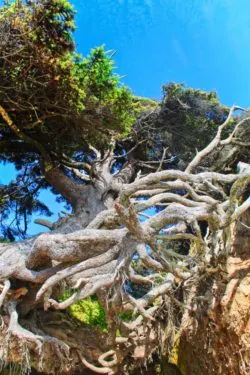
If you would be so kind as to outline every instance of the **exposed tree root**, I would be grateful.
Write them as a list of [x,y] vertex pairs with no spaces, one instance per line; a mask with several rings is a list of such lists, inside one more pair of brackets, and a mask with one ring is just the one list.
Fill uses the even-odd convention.
[[[175,330],[179,327],[179,336],[189,331],[192,322],[192,335],[198,329],[201,317],[212,316],[218,305],[225,310],[230,304],[238,287],[239,275],[232,276],[226,288],[226,260],[232,249],[233,229],[250,208],[250,200],[245,194],[250,183],[250,174],[248,166],[238,174],[223,174],[215,172],[190,173],[219,145],[226,144],[234,139],[235,131],[227,139],[221,140],[222,131],[228,124],[232,114],[237,108],[233,106],[225,123],[221,125],[215,138],[205,149],[198,153],[185,172],[177,170],[161,170],[163,161],[157,164],[157,171],[143,177],[139,174],[133,182],[128,183],[133,173],[131,165],[127,163],[116,176],[110,173],[114,157],[110,149],[102,159],[96,160],[93,174],[102,176],[79,190],[72,180],[68,186],[68,178],[59,168],[46,172],[48,181],[52,182],[57,178],[56,185],[68,196],[72,190],[74,198],[78,197],[79,201],[74,215],[53,226],[52,231],[19,243],[0,244],[0,301],[2,332],[1,354],[5,361],[22,363],[21,356],[25,359],[23,367],[27,372],[31,362],[40,371],[61,374],[66,367],[71,374],[79,367],[79,361],[85,367],[97,373],[110,375],[121,373],[140,363],[144,363],[155,351],[171,351],[174,341]],[[57,338],[58,330],[51,328],[55,335],[46,335],[46,327],[39,327],[38,317],[30,332],[18,322],[18,315],[28,298],[39,317],[42,307],[48,314],[55,310],[65,310],[87,297],[96,295],[105,311],[109,331],[102,334],[106,347],[93,349],[86,343],[82,346],[74,343],[76,336],[72,329],[60,333],[63,339]],[[95,192],[101,204],[93,210],[93,215],[85,212],[86,199],[81,198],[86,190],[92,199]],[[60,300],[60,290],[65,286],[73,292],[65,300]],[[16,352],[19,344],[22,354],[14,358],[6,348],[14,347]],[[149,217],[143,213],[144,209],[161,207]],[[248,370],[246,356],[242,354],[242,374]],[[129,321],[122,321],[120,314],[129,312]],[[184,252],[184,247],[177,247],[176,243],[188,244],[188,252]],[[144,214],[145,221],[140,221],[139,214]],[[244,222],[244,230],[248,230],[248,224]],[[145,196],[150,198],[146,200],[137,199]],[[55,358],[52,364],[52,352]]]

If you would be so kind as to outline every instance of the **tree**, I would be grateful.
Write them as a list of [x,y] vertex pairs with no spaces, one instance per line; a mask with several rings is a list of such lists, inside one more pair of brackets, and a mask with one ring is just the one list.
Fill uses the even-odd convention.
[[[189,89],[176,83],[165,87],[162,103],[133,96],[129,90],[120,85],[118,77],[113,72],[113,63],[103,48],[96,48],[86,60],[75,55],[71,33],[73,29],[73,9],[65,0],[16,3],[1,9],[0,27],[9,38],[2,38],[0,62],[1,88],[0,112],[1,116],[1,160],[14,162],[20,171],[16,182],[1,188],[2,214],[7,216],[14,204],[17,210],[15,231],[6,225],[4,234],[12,240],[21,233],[24,240],[0,244],[1,318],[0,349],[2,362],[19,364],[24,374],[31,366],[44,373],[65,374],[85,368],[101,374],[123,374],[146,363],[149,356],[179,350],[178,366],[188,366],[188,344],[195,353],[196,329],[202,327],[200,339],[209,340],[211,350],[207,355],[214,370],[222,366],[213,356],[215,315],[224,323],[230,318],[227,308],[246,269],[248,260],[231,273],[227,262],[238,255],[249,227],[249,191],[250,175],[249,156],[250,139],[248,111],[235,106],[230,109],[220,105],[215,94]],[[37,221],[51,230],[47,233],[24,239],[29,215],[37,208],[46,213],[46,206],[37,200],[38,190],[50,187],[72,207],[72,213],[54,223],[42,220]],[[246,336],[234,343],[240,352],[223,373],[246,374],[249,363],[248,340]],[[224,327],[226,337],[239,337],[239,333]],[[201,344],[198,349],[201,355],[199,371],[204,368]],[[22,231],[17,228],[23,218],[25,224]]]
[[[70,158],[78,153],[77,158],[80,163],[84,158],[93,157],[89,144],[94,147],[98,146],[102,151],[109,143],[114,134],[125,134],[134,120],[138,105],[129,90],[120,84],[118,76],[113,73],[113,62],[102,46],[94,49],[88,57],[83,59],[74,52],[72,33],[74,29],[73,10],[68,1],[34,1],[26,4],[14,3],[10,6],[1,9],[1,63],[0,67],[1,83],[1,106],[2,122],[0,130],[1,138],[1,160],[15,163],[17,169],[22,170],[17,180],[18,187],[12,186],[9,191],[16,213],[16,222],[21,221],[30,214],[29,208],[46,209],[36,198],[39,189],[47,186],[38,156],[42,155],[44,169],[52,168],[66,158],[65,162],[70,168]],[[28,225],[24,224],[22,229],[11,231],[9,238],[18,234],[23,236]],[[23,180],[23,188],[20,196],[20,187]],[[88,150],[88,155],[82,154],[83,150]],[[25,199],[24,203],[24,187],[26,187]],[[22,207],[18,204],[22,199]],[[2,231],[6,232],[5,224]],[[24,171],[23,165],[28,166]]]

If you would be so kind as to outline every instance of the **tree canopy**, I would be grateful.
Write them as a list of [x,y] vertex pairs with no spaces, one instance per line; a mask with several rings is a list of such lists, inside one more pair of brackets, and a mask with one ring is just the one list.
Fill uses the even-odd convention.
[[114,64],[110,57],[111,52],[105,52],[104,47],[97,47],[85,59],[76,53],[72,34],[74,29],[74,12],[72,6],[66,1],[62,0],[50,1],[15,2],[10,6],[1,8],[1,65],[0,69],[1,85],[1,103],[13,122],[26,137],[23,143],[17,142],[18,136],[2,123],[1,130],[1,138],[5,143],[6,158],[11,158],[10,154],[11,150],[22,157],[22,152],[37,150],[37,145],[35,141],[43,145],[43,152],[48,154],[52,151],[61,154],[65,152],[70,155],[76,149],[89,142],[94,146],[107,143],[112,135],[126,133],[135,119],[135,107],[132,94],[128,89],[120,84],[119,76],[114,73]]
[[[0,74],[1,86],[0,97],[1,107],[0,140],[1,161],[14,163],[20,172],[16,182],[7,188],[12,198],[8,200],[8,207],[16,207],[17,217],[16,224],[20,223],[20,217],[26,221],[32,210],[41,209],[42,214],[49,211],[36,199],[39,188],[47,185],[41,179],[40,157],[45,162],[53,164],[78,152],[89,150],[89,145],[102,149],[108,145],[111,138],[128,133],[138,111],[138,105],[129,89],[121,84],[119,76],[114,73],[114,63],[111,58],[113,52],[106,52],[102,46],[92,50],[89,56],[84,58],[76,53],[73,39],[74,23],[74,11],[69,2],[62,0],[53,1],[29,1],[15,2],[0,9]],[[4,204],[4,218],[8,211]],[[21,231],[26,232],[26,223]],[[6,190],[1,192],[6,196]]]

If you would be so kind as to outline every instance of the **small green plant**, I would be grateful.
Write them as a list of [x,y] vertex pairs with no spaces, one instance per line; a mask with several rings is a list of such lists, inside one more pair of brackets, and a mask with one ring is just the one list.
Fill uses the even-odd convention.
[[[92,296],[85,299],[81,300],[74,304],[73,304],[68,308],[68,312],[71,317],[84,324],[94,327],[98,327],[103,332],[107,331],[107,325],[106,321],[105,312],[97,297],[96,296]],[[64,292],[59,299],[60,301],[64,301],[72,295],[72,291],[68,289],[64,291]]]
[[0,243],[10,243],[10,241],[9,240],[2,237],[0,237]]
[[132,320],[133,316],[133,312],[129,311],[124,311],[126,312],[123,312],[118,315],[121,320],[125,322],[128,322]]

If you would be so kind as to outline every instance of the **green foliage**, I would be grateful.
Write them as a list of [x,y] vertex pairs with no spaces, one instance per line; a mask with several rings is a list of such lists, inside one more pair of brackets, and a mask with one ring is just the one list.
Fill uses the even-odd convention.
[[15,181],[11,181],[8,185],[4,186],[5,185],[0,186],[0,232],[4,238],[14,242],[16,237],[25,238],[26,233],[31,215],[33,214],[50,216],[52,214],[47,206],[39,200],[39,193],[40,187],[45,184],[43,180],[40,176],[37,176],[37,165],[30,164],[32,165],[26,165],[24,169],[22,165],[20,167],[21,170],[17,173]]
[[64,51],[73,50],[74,46],[71,32],[75,30],[74,17],[75,13],[71,4],[66,0],[46,0],[42,2],[37,0],[35,11],[31,14],[31,19],[36,25],[36,29],[33,29],[32,36],[37,43],[49,50],[61,55]]
[[126,312],[119,313],[119,315],[118,315],[121,320],[125,322],[130,322],[132,320],[133,316],[133,312],[129,311],[124,311]]
[[84,153],[89,150],[89,143],[103,152],[112,138],[118,138],[128,133],[140,108],[129,89],[122,85],[119,77],[114,71],[114,64],[111,53],[105,52],[104,47],[96,47],[85,59],[76,53],[73,38],[75,12],[71,4],[65,0],[37,0],[31,1],[14,1],[13,3],[0,7],[0,79],[1,83],[0,104],[18,129],[18,133],[13,130],[0,115],[0,162],[13,162],[19,173],[17,182],[7,188],[10,198],[2,204],[0,230],[5,235],[8,228],[2,223],[12,211],[17,213],[14,223],[16,228],[11,229],[7,237],[13,239],[19,233],[23,238],[30,213],[34,211],[49,215],[49,210],[36,199],[39,189],[49,187],[42,177],[41,159],[51,161],[50,165],[60,164],[63,154],[70,158],[78,152]]
[[[114,62],[112,61],[110,53],[106,52],[103,46],[101,46],[91,50],[90,55],[83,59],[76,54],[73,69],[73,74],[74,80],[78,83],[78,87],[81,91],[80,95],[81,99],[77,103],[78,110],[83,111],[80,117],[84,119],[87,111],[89,121],[96,126],[88,129],[89,136],[94,143],[98,147],[102,148],[104,143],[110,141],[110,135],[117,135],[122,136],[128,133],[140,109],[135,101],[133,96],[128,88],[120,84],[120,77],[114,73]],[[101,140],[98,128],[102,133]]]
[[[162,88],[164,95],[162,103],[162,110],[172,111],[173,115],[169,122],[174,136],[174,140],[179,148],[180,140],[183,144],[182,136],[187,136],[188,146],[192,146],[192,151],[195,152],[195,148],[192,145],[195,139],[196,148],[200,150],[206,146],[209,141],[214,135],[218,126],[223,122],[228,112],[228,107],[220,105],[216,92],[206,92],[202,90],[189,88],[186,87],[182,84],[170,83]],[[182,134],[179,133],[181,129]]]
[[[0,47],[0,71],[1,89],[0,98],[1,104],[21,131],[32,139],[40,142],[48,153],[65,153],[71,156],[74,151],[81,149],[89,143],[100,148],[105,147],[111,136],[117,136],[127,133],[135,119],[137,108],[130,91],[120,83],[120,77],[114,73],[114,64],[109,53],[106,53],[103,47],[94,48],[88,57],[84,58],[76,54],[72,33],[74,29],[74,11],[68,0],[39,0],[30,2],[13,3],[9,6],[0,8],[0,37],[2,41]],[[0,129],[0,134],[2,142],[1,156],[15,161],[28,152],[37,152],[36,148],[26,142],[21,144],[17,142],[17,136],[12,133],[5,123],[1,120]]]
[[196,149],[200,150],[206,146],[215,134],[217,128],[225,119],[228,113],[229,109],[221,104],[215,92],[206,92],[198,89],[186,88],[183,84],[175,83],[169,83],[163,87],[163,98],[159,107],[154,110],[145,110],[136,123],[135,130],[138,135],[139,132],[141,139],[146,137],[150,140],[137,151],[140,155],[140,159],[149,160],[160,160],[162,155],[163,149],[168,147],[168,156],[175,155],[186,162],[194,156]]
[[9,243],[10,241],[5,239],[1,237],[0,238],[0,243]]
[[[107,331],[107,326],[104,309],[95,296],[91,296],[72,305],[68,309],[69,315],[73,318],[77,320],[78,322],[83,323],[90,326],[97,327],[103,332]],[[60,301],[63,301],[70,297],[72,293],[70,290],[66,290],[60,297]]]

